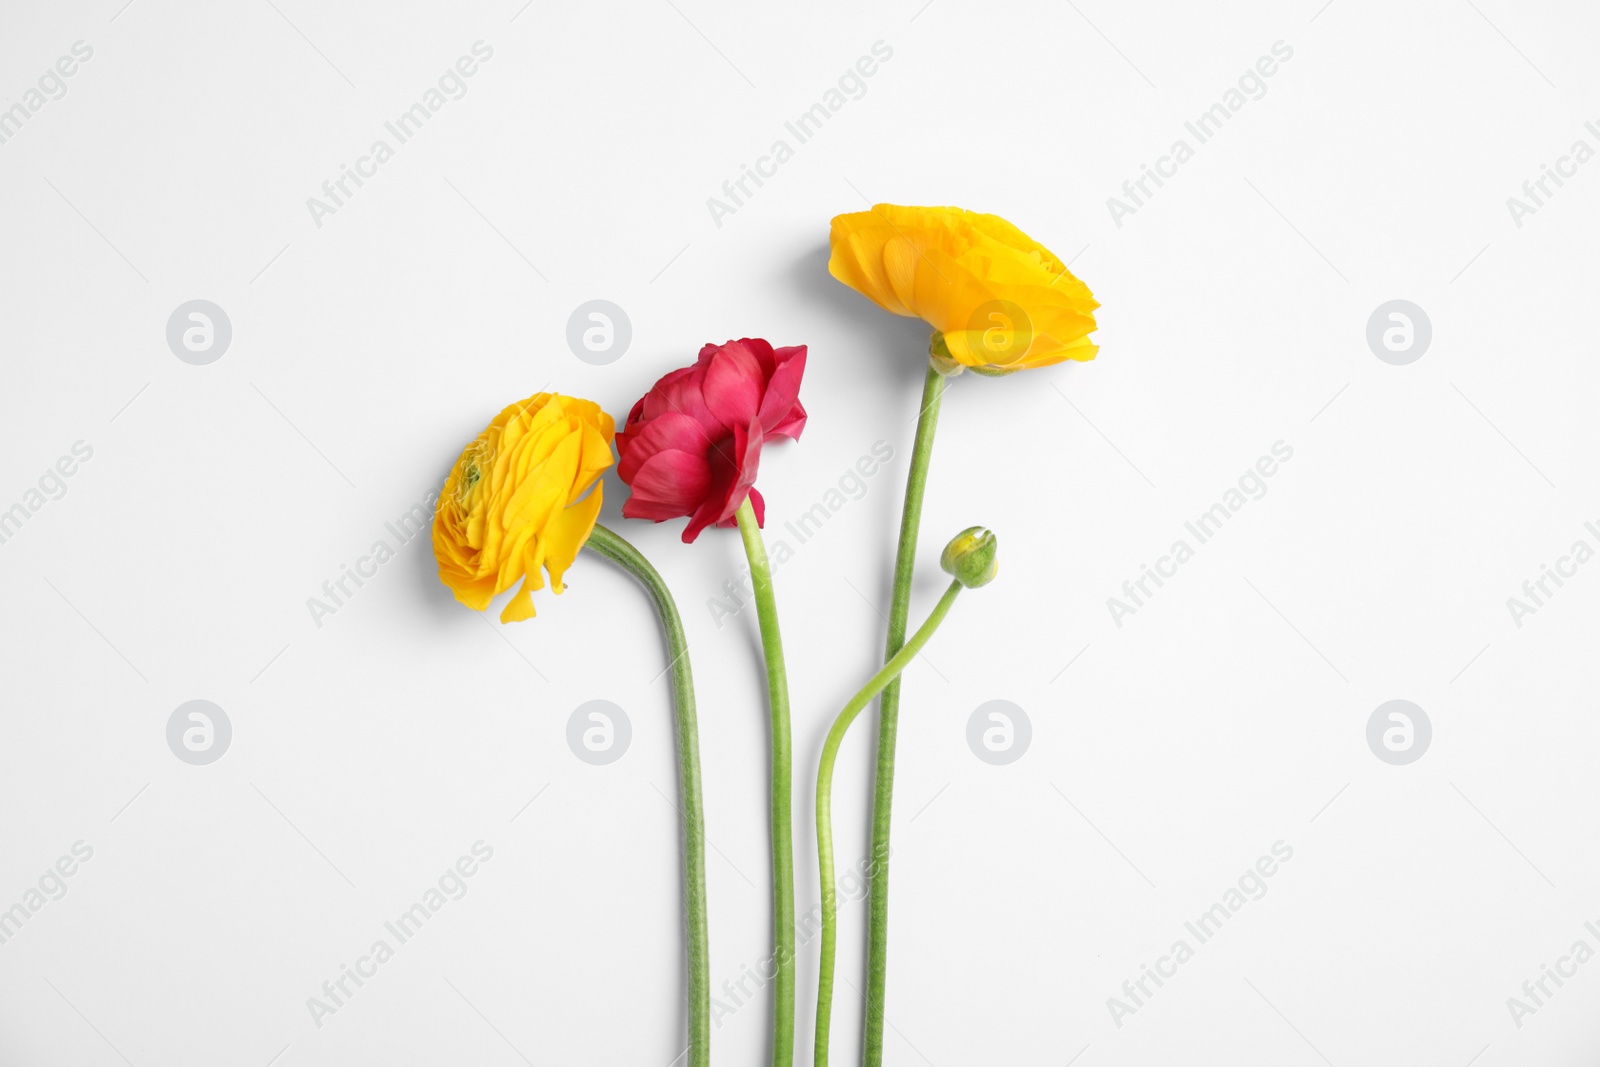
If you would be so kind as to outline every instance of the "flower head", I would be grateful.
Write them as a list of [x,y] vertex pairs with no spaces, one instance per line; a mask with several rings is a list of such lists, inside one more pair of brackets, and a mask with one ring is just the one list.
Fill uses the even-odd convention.
[[522,587],[501,612],[501,622],[519,621],[535,615],[530,592],[544,587],[543,572],[548,572],[554,593],[563,592],[562,576],[592,532],[602,504],[601,474],[612,464],[613,419],[591,401],[542,392],[505,408],[460,456],[447,479],[435,512],[432,541],[442,583],[450,587],[459,601],[476,610],[486,609],[493,597],[522,581]]
[[754,488],[763,443],[779,438],[798,439],[808,416],[797,398],[806,360],[806,346],[774,349],[766,340],[750,338],[703,347],[696,363],[663,376],[634,406],[617,438],[619,475],[633,490],[623,507],[623,516],[657,521],[688,515],[682,541],[692,543],[708,525],[735,526],[734,514],[748,495],[759,522],[764,518],[764,503]]
[[975,525],[961,532],[947,544],[941,556],[941,568],[967,588],[976,588],[988,584],[997,576],[997,538],[989,529]]
[[829,273],[892,313],[924,319],[936,331],[931,355],[936,366],[950,374],[968,368],[995,375],[1071,360],[1092,360],[1098,348],[1087,339],[1096,326],[1092,311],[1099,306],[1088,289],[1054,254],[1000,217],[944,207],[909,207],[881,204],[869,211],[840,215],[831,220]]

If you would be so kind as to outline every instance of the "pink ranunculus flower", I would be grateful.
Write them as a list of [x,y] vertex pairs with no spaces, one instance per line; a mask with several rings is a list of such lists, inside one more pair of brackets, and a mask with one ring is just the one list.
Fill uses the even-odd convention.
[[690,519],[681,537],[689,544],[709,525],[736,526],[734,514],[748,495],[759,523],[764,519],[764,502],[754,487],[763,443],[778,438],[798,439],[808,417],[798,398],[806,357],[806,346],[776,348],[763,339],[748,338],[702,348],[696,364],[667,373],[636,403],[616,438],[619,456],[618,473],[633,492],[622,508],[625,517],[662,521],[684,515]]

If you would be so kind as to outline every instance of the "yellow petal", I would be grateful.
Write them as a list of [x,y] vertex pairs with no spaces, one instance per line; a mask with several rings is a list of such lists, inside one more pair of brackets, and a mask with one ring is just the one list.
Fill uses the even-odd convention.
[[591,534],[600,512],[603,498],[603,483],[596,485],[593,492],[586,498],[559,512],[548,528],[544,564],[550,575],[552,587],[557,594],[563,590],[562,578]]
[[527,582],[523,586],[518,592],[504,607],[499,618],[502,623],[507,623],[521,621],[534,617],[536,613]]

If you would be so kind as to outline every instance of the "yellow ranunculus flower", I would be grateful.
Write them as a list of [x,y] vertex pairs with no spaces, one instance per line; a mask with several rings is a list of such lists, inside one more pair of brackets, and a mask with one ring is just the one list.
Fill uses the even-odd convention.
[[530,592],[544,587],[542,571],[548,571],[553,592],[563,592],[562,577],[592,532],[602,504],[601,474],[613,463],[614,420],[592,401],[542,392],[504,409],[461,455],[447,479],[435,513],[433,541],[440,577],[460,602],[476,610],[486,609],[493,597],[524,579],[521,590],[509,601],[500,616],[502,622],[521,621],[535,614]]
[[870,211],[837,216],[831,221],[829,273],[892,313],[925,319],[935,332],[932,351],[936,363],[954,373],[964,366],[989,375],[1063,362],[1092,360],[1098,348],[1087,337],[1096,327],[1093,311],[1099,306],[1088,289],[1056,256],[1001,217],[945,207],[905,207],[880,203]]

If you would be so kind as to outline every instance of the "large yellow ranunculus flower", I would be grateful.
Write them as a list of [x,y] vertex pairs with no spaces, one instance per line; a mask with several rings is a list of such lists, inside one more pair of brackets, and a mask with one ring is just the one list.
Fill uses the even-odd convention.
[[831,220],[829,273],[892,313],[925,319],[935,332],[932,348],[935,361],[953,372],[965,367],[995,375],[1071,360],[1092,360],[1098,348],[1087,337],[1096,327],[1093,311],[1099,306],[1088,289],[1054,254],[1000,217],[947,207],[905,207],[880,203],[870,211],[840,215]]
[[486,609],[493,597],[523,580],[522,587],[501,612],[501,622],[519,621],[535,615],[531,592],[544,587],[543,571],[548,571],[553,592],[563,592],[562,577],[592,532],[602,504],[601,474],[613,463],[614,420],[592,401],[542,392],[505,408],[461,455],[447,479],[435,512],[433,541],[440,577],[460,602],[476,610]]

